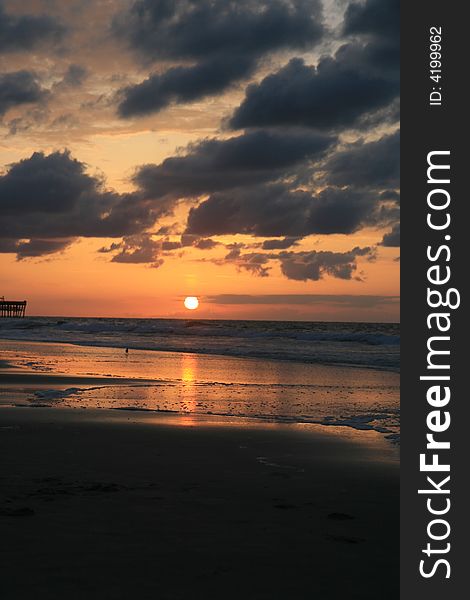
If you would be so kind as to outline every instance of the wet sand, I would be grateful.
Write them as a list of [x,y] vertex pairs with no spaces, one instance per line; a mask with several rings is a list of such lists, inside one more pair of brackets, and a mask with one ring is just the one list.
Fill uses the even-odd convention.
[[117,410],[0,407],[0,439],[2,490],[0,502],[2,597],[9,600],[37,598],[58,599],[131,599],[186,600],[209,599],[280,600],[398,599],[398,544],[399,468],[397,448],[376,431],[357,431],[344,427],[259,423],[246,419]]
[[399,436],[399,373],[340,365],[309,364],[277,360],[170,352],[132,350],[127,354],[120,348],[86,346],[58,343],[47,343],[0,340],[0,354],[7,363],[0,370],[0,405],[46,406],[95,409],[100,408],[135,408],[168,412],[254,418],[266,421],[350,426],[360,429],[375,429],[395,441]]

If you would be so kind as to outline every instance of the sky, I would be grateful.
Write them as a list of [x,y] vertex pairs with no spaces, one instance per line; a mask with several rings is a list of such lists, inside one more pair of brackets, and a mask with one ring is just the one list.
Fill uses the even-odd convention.
[[105,0],[0,0],[0,297],[27,301],[29,315],[145,317],[187,317],[184,296],[199,296],[200,308],[191,317],[347,321],[399,321],[399,0]]

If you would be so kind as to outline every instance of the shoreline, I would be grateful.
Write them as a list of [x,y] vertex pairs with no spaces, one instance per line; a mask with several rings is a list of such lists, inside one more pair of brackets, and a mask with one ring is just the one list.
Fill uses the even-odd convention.
[[399,372],[399,323],[359,323],[288,321],[257,321],[162,319],[85,319],[61,319],[39,317],[25,323],[15,322],[8,329],[8,323],[0,328],[0,336],[4,341],[69,344],[84,347],[122,349],[129,348],[134,351],[185,353],[208,356],[269,360],[291,363],[327,365],[381,370],[393,372]]
[[387,435],[393,444],[397,441],[399,433],[399,378],[397,374],[379,370],[314,364],[310,365],[232,357],[136,351],[129,354],[109,348],[54,344],[16,342],[8,344],[0,344],[6,361],[0,369],[0,405],[39,406],[141,410],[147,409],[156,413],[203,414],[254,419],[260,422],[308,423],[366,430],[375,430]]
[[[365,434],[371,438],[364,441],[364,445],[368,447],[374,446],[374,451],[381,455],[381,450],[387,448],[386,455],[390,455],[391,462],[398,462],[398,450],[385,443],[382,434],[374,430],[359,430],[342,425],[329,425],[321,423],[272,421],[243,416],[196,413],[184,413],[173,411],[161,411],[131,407],[97,408],[59,406],[0,405],[0,419],[11,418],[15,419],[16,411],[23,413],[27,417],[18,419],[25,422],[29,419],[26,415],[36,413],[41,414],[37,422],[45,422],[50,414],[54,419],[63,420],[69,423],[77,422],[81,423],[118,424],[138,424],[146,426],[181,427],[196,427],[200,429],[224,428],[228,429],[261,430],[275,430],[287,434],[318,437],[325,436],[333,436],[336,441],[342,436],[344,430],[349,433],[343,437],[346,443],[353,443],[357,446],[361,446],[361,436]],[[33,416],[33,422],[37,419]]]
[[152,352],[158,354],[166,354],[189,355],[225,358],[236,360],[258,361],[263,360],[267,361],[284,362],[288,364],[299,364],[311,366],[318,366],[324,368],[339,368],[363,370],[368,370],[395,374],[400,375],[400,366],[369,365],[360,363],[346,362],[313,362],[306,358],[303,360],[298,358],[286,357],[279,357],[269,354],[264,355],[260,354],[249,355],[230,353],[219,353],[216,351],[204,351],[192,349],[163,348],[154,348],[121,344],[122,345],[112,344],[87,343],[82,341],[52,340],[29,340],[5,337],[0,337],[0,342],[14,342],[22,344],[37,344],[41,345],[45,344],[70,346],[82,348],[87,348],[117,350],[125,350],[127,347],[130,351],[137,352]]
[[56,411],[85,411],[114,412],[145,413],[156,416],[173,416],[183,420],[189,418],[202,421],[213,419],[229,423],[250,424],[261,426],[285,426],[289,427],[310,426],[325,429],[334,429],[338,432],[352,430],[357,433],[366,432],[372,432],[380,435],[392,445],[399,449],[401,434],[387,431],[381,431],[374,428],[365,426],[360,423],[356,424],[347,422],[322,422],[322,421],[280,418],[257,416],[252,416],[218,413],[185,412],[165,409],[154,409],[142,407],[126,406],[111,408],[101,408],[97,409],[79,406],[74,407],[68,406],[56,406],[45,403],[26,404],[22,403],[0,404],[0,411],[4,409],[16,409],[35,410],[40,409]]
[[49,598],[158,598],[170,600],[216,597],[264,600],[304,600],[306,591],[328,600],[343,597],[360,600],[376,599],[378,588],[382,599],[397,598],[399,452],[377,432],[311,425],[256,423],[250,420],[99,409],[37,408],[33,411],[2,407],[0,411],[0,439],[4,482],[0,515],[4,540],[1,560],[5,571],[3,586],[8,600],[25,599],[41,592]]
[[[5,387],[4,396],[15,393],[22,398],[15,401],[0,400],[0,407],[37,409],[46,408],[57,410],[94,410],[93,406],[77,404],[73,406],[67,404],[60,406],[60,402],[72,402],[86,394],[128,388],[133,390],[134,394],[139,390],[154,389],[158,390],[174,382],[167,380],[120,377],[108,377],[46,373],[16,369],[4,365],[0,370],[0,387]],[[322,419],[308,416],[245,414],[201,410],[194,406],[192,410],[182,410],[123,404],[111,407],[107,405],[98,408],[98,410],[106,410],[163,414],[170,414],[183,417],[189,415],[199,418],[210,417],[225,419],[243,419],[259,423],[274,423],[288,425],[314,425],[322,427],[336,427],[361,431],[375,431],[381,434],[393,444],[399,444],[400,432],[369,424],[371,420],[370,415],[334,419],[330,417]]]

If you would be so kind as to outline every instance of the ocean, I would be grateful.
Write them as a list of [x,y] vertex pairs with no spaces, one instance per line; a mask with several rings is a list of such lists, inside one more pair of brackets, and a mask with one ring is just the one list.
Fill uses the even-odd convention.
[[255,321],[152,319],[76,318],[62,318],[38,317],[34,318],[0,320],[0,338],[14,340],[69,343],[78,345],[203,354],[283,360],[315,364],[329,364],[366,367],[399,371],[399,324]]
[[[376,431],[396,442],[399,433],[399,328],[397,324],[326,323],[255,321],[82,318],[36,318],[0,320],[1,357],[15,372],[35,374],[35,378],[5,385],[0,393],[0,403],[24,406],[58,406],[168,412],[262,419],[274,422],[315,423]],[[108,378],[96,385],[85,379],[91,377]]]

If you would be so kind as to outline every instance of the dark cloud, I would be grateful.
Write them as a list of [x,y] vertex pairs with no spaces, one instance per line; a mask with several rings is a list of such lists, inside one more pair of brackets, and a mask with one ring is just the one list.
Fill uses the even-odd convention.
[[182,247],[187,247],[191,246],[196,243],[200,238],[201,240],[200,236],[189,234],[182,234],[181,237],[181,243]]
[[64,76],[62,82],[62,84],[68,87],[77,87],[81,86],[88,76],[88,70],[84,67],[80,65],[76,64],[70,64]]
[[400,247],[400,223],[393,226],[392,230],[384,235],[382,240],[381,245],[385,247]]
[[125,236],[121,242],[113,243],[98,250],[99,253],[114,253],[112,262],[143,264],[150,264],[153,266],[159,266],[164,263],[162,256],[171,256],[173,252],[189,246],[202,250],[210,250],[222,244],[209,238],[201,238],[197,236],[187,235],[182,235],[180,240],[171,240],[167,237],[157,239],[150,233],[144,233],[137,235]]
[[201,250],[209,250],[221,245],[223,245],[217,241],[210,238],[201,238],[200,236],[189,234],[181,234],[181,247],[188,247],[192,246]]
[[[118,237],[140,233],[154,224],[157,218],[170,213],[173,206],[164,202],[149,202],[143,193],[121,194],[106,190],[103,181],[86,173],[86,166],[66,152],[55,152],[49,155],[38,152],[28,158],[13,164],[5,174],[0,176],[0,238],[18,240],[49,240],[76,237]],[[36,242],[28,247],[40,249],[42,245]],[[25,256],[28,249],[24,247],[23,252]]]
[[74,242],[76,238],[56,239],[41,239],[21,240],[9,238],[0,238],[0,253],[9,253],[16,254],[18,260],[35,257],[43,256],[60,252],[64,250]]
[[277,72],[269,75],[259,83],[248,86],[245,99],[232,116],[230,123],[232,128],[260,127],[265,126],[306,126],[321,129],[341,128],[354,125],[364,114],[378,109],[391,103],[399,93],[399,78],[398,71],[383,68],[372,44],[351,43],[341,47],[334,57],[323,57],[317,67],[306,65],[302,59],[295,58]]
[[377,194],[346,188],[329,187],[316,194],[304,191],[293,191],[285,184],[280,183],[271,185],[257,186],[214,193],[209,198],[190,210],[187,225],[187,233],[198,235],[246,234],[266,237],[285,236],[297,238],[313,234],[350,234],[368,225],[385,225],[396,219],[396,212],[380,202]]
[[391,127],[395,127],[399,126],[400,118],[400,100],[398,96],[388,105],[375,111],[363,114],[357,121],[353,127],[359,131],[371,131],[376,128],[389,126]]
[[216,241],[209,238],[201,238],[196,241],[193,245],[195,247],[201,250],[209,250],[214,248],[220,245],[220,243]]
[[61,39],[65,31],[64,27],[55,19],[46,15],[17,15],[9,14],[5,11],[3,1],[0,0],[0,53],[5,52],[28,51],[36,48],[44,43],[56,43]]
[[369,247],[361,248],[357,247],[348,252],[315,251],[305,252],[284,252],[279,255],[282,273],[289,279],[304,281],[311,280],[316,281],[322,279],[325,275],[329,275],[333,277],[348,280],[352,278],[357,269],[357,257],[374,257],[374,250]]
[[372,247],[356,247],[347,252],[317,251],[303,251],[299,252],[287,251],[276,253],[250,252],[242,253],[242,245],[234,244],[230,252],[222,259],[212,259],[211,262],[220,266],[231,264],[235,265],[238,270],[246,270],[259,277],[268,277],[273,264],[278,263],[283,275],[291,280],[304,281],[310,280],[317,281],[327,276],[348,280],[354,278],[360,281],[361,277],[355,274],[357,270],[357,259],[364,256],[368,260],[374,260],[376,256],[376,250]]
[[380,195],[381,199],[390,201],[395,202],[398,204],[396,205],[400,204],[400,193],[395,190],[383,190]]
[[18,240],[9,238],[1,238],[0,236],[0,253],[16,253],[18,244]]
[[334,56],[324,56],[315,67],[307,65],[299,58],[292,59],[287,65],[275,73],[269,75],[259,83],[248,86],[245,99],[232,116],[230,124],[234,129],[247,127],[301,125],[318,128],[372,127],[383,121],[396,122],[398,115],[399,73],[399,0],[368,0],[364,3],[353,3],[347,7],[342,34],[355,38],[340,47]]
[[359,188],[369,187],[377,189],[390,188],[398,188],[400,175],[400,143],[399,130],[390,135],[386,135],[373,142],[365,142],[361,140],[348,145],[343,151],[335,152],[330,159],[326,162],[325,169],[327,173],[326,178],[332,184],[340,186],[352,185]]
[[267,131],[256,131],[225,140],[210,139],[188,146],[186,155],[167,158],[159,165],[147,165],[140,168],[134,179],[135,183],[151,197],[157,198],[168,195],[172,197],[192,197],[212,192],[276,179],[290,169],[307,159],[320,156],[334,142],[335,138],[307,131],[289,131],[282,133]]
[[161,247],[163,251],[170,251],[178,249],[182,247],[182,243],[178,241],[164,240],[161,243]]
[[133,264],[138,264],[147,263],[151,264],[156,268],[162,265],[164,261],[160,256],[162,249],[161,242],[154,240],[148,235],[138,235],[134,236],[125,237],[119,247],[119,252],[113,256],[111,262]]
[[152,60],[165,58],[169,59],[182,58],[188,59],[229,54],[261,54],[280,47],[308,47],[322,35],[321,4],[315,0],[260,0],[254,4],[251,0],[238,0],[234,3],[223,0],[139,0],[132,5],[130,11],[117,17],[114,23],[115,34],[127,37],[133,47]]
[[363,2],[354,2],[349,5],[345,13],[343,27],[344,35],[362,39],[367,42],[368,59],[370,64],[378,68],[397,74],[399,69],[400,53],[400,0],[367,0]]
[[163,235],[167,236],[168,235],[177,234],[181,231],[181,227],[178,223],[174,223],[170,225],[161,225],[155,233],[157,235]]
[[24,70],[20,71],[0,74],[0,118],[11,108],[16,106],[38,102],[44,98],[47,93],[40,86],[34,73]]
[[353,308],[374,308],[390,304],[396,304],[399,300],[399,296],[366,295],[353,295],[343,294],[339,295],[329,294],[258,294],[254,295],[240,294],[219,294],[204,297],[204,302],[214,304],[243,305],[308,305],[312,306],[324,304],[330,305],[336,305]]
[[113,28],[116,35],[125,38],[148,64],[158,60],[186,62],[184,66],[173,67],[162,74],[154,74],[142,84],[125,89],[119,109],[120,114],[125,117],[159,111],[173,102],[186,102],[221,92],[234,82],[251,74],[260,58],[267,53],[285,48],[302,49],[313,47],[323,36],[321,3],[316,0],[261,0],[255,3],[250,0],[231,2],[224,0],[139,0],[133,4],[130,10],[118,16],[114,21]]
[[260,253],[250,253],[241,256],[237,261],[239,269],[248,271],[253,275],[260,277],[268,277],[271,267],[266,266],[270,258]]
[[302,238],[296,237],[286,237],[282,239],[277,239],[265,240],[262,244],[262,249],[266,250],[285,249],[289,248],[298,244],[298,241]]
[[[140,166],[133,177],[136,192],[120,194],[106,188],[103,178],[90,175],[86,165],[65,152],[39,153],[9,166],[0,177],[0,252],[15,253],[19,259],[51,255],[64,250],[80,237],[112,238],[100,251],[103,260],[159,267],[167,256],[187,254],[193,259],[233,266],[263,278],[280,269],[285,277],[300,281],[315,281],[325,276],[347,279],[358,278],[358,262],[374,258],[373,248],[354,248],[349,252],[299,251],[298,243],[308,235],[353,234],[365,227],[387,227],[381,246],[398,245],[399,132],[371,141],[370,128],[398,121],[398,57],[397,2],[386,0],[359,0],[346,9],[339,50],[311,65],[296,57],[283,67],[294,50],[310,51],[324,36],[320,3],[316,0],[178,0],[132,0],[130,11],[121,14],[113,24],[114,34],[126,40],[142,59],[149,77],[143,82],[120,90],[119,111],[123,117],[153,113],[173,104],[193,101],[215,94],[273,64],[276,72],[248,87],[245,99],[232,116],[230,126],[248,130],[229,139],[203,139],[159,163]],[[89,73],[84,66],[67,62],[50,73],[57,82],[46,92],[33,72],[25,71],[0,75],[0,116],[14,106],[41,102],[48,94],[80,92],[81,108],[89,108],[94,100],[81,101],[81,87]],[[0,50],[26,50],[60,39],[64,29],[53,18],[6,16],[0,0]],[[47,124],[50,130],[76,126],[74,100],[69,108],[41,103],[7,123],[12,133]],[[188,223],[159,226],[158,219],[170,215],[182,200],[191,200]],[[361,140],[336,146],[340,130],[350,127],[367,132]],[[235,234],[260,236],[243,244],[223,244],[211,236]],[[112,82],[119,87],[131,81],[124,72]],[[32,112],[50,113],[34,120]],[[106,96],[101,106],[117,101]]]
[[222,259],[212,259],[212,263],[222,266],[229,264],[234,264],[239,271],[244,270],[249,272],[253,275],[260,277],[268,277],[271,267],[267,264],[276,256],[274,255],[258,252],[242,253],[243,244],[232,244],[229,253]]
[[171,255],[172,251],[182,248],[182,243],[179,241],[172,241],[167,238],[154,239],[151,234],[143,233],[143,234],[124,237],[122,241],[118,243],[113,243],[108,247],[103,247],[97,251],[101,253],[115,253],[111,261],[112,262],[134,264],[149,264],[154,268],[160,267],[164,262],[163,256]]
[[120,101],[118,107],[118,112],[121,117],[140,116],[157,112],[173,103],[182,103],[189,102],[215,94],[226,88],[235,80],[250,73],[253,64],[244,57],[231,57],[208,60],[194,66],[187,67],[179,66],[171,68],[161,74],[154,74],[139,84],[126,87],[120,91]]
[[15,250],[18,260],[34,257],[38,257],[57,253],[64,250],[72,244],[75,240],[73,237],[68,239],[61,240],[53,239],[34,239],[18,243]]
[[366,2],[360,3],[355,2],[350,4],[347,8],[345,14],[343,27],[345,35],[363,35],[377,37],[384,39],[390,39],[393,43],[398,44],[399,40],[400,20],[400,4],[399,0],[366,0]]
[[114,252],[115,251],[122,249],[124,243],[120,242],[114,242],[108,246],[106,246],[102,247],[97,250],[98,253],[105,253],[105,254]]
[[[0,212],[2,216],[0,227],[1,252],[15,253],[22,258],[52,253],[64,249],[78,237],[98,237],[125,238],[100,249],[100,253],[114,253],[113,262],[158,263],[160,254],[188,246],[208,250],[218,245],[216,241],[200,236],[182,236],[181,241],[173,241],[166,236],[157,240],[145,233],[160,218],[171,214],[180,196],[172,185],[164,189],[153,190],[146,180],[142,179],[142,186],[134,193],[120,194],[106,189],[103,179],[86,173],[86,165],[72,157],[69,152],[57,152],[47,155],[36,151],[31,157],[12,164],[0,178]],[[280,155],[284,151],[288,156],[280,158],[269,145],[264,153],[256,144],[258,165],[250,163],[250,138],[247,143],[237,138],[226,143],[209,140],[193,147],[196,155],[200,150],[207,167],[205,178],[209,181],[214,173],[234,170],[274,168],[298,159],[317,146],[322,147],[324,138],[309,137],[310,142],[295,144],[295,139],[287,139],[286,145],[278,148]],[[183,165],[179,172],[191,175],[190,165],[184,163],[189,157],[182,157]],[[174,232],[173,226],[161,229],[160,234]],[[171,178],[176,182],[178,170],[176,166]],[[269,137],[261,140],[271,142],[273,138]],[[166,175],[169,169],[162,168]],[[257,134],[252,140],[260,139]]]

